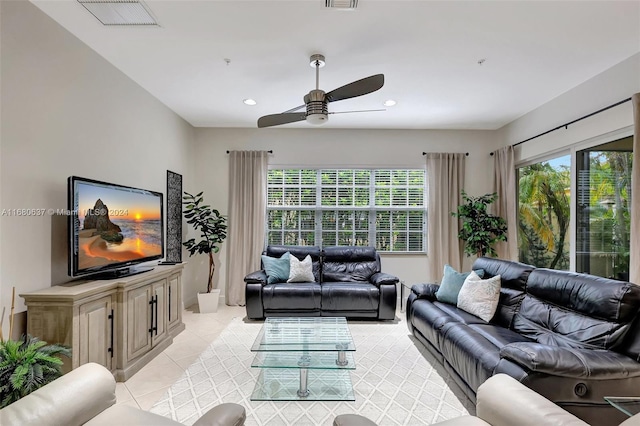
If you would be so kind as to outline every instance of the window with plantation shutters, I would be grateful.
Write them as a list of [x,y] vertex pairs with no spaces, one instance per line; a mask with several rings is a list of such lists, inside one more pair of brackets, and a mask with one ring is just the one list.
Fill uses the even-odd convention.
[[268,175],[267,244],[332,246],[337,245],[371,245],[384,252],[426,252],[425,169],[384,169],[380,170],[356,169],[271,169]]

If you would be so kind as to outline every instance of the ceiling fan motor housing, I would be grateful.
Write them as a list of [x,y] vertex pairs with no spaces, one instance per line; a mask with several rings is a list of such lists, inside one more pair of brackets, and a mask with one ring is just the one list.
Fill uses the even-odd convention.
[[325,92],[321,90],[313,90],[305,97],[306,109],[306,121],[311,124],[318,125],[325,123],[328,119],[328,108],[325,96]]

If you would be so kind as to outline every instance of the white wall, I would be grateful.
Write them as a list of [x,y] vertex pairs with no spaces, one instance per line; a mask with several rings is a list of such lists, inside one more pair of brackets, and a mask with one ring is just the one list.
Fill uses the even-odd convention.
[[[477,195],[492,191],[493,162],[488,153],[500,146],[501,141],[495,139],[494,131],[367,130],[303,129],[231,129],[197,128],[194,151],[196,158],[194,186],[185,190],[205,192],[205,200],[224,214],[228,214],[228,161],[227,150],[273,150],[269,165],[282,166],[365,167],[424,167],[425,160],[421,152],[469,152],[466,162],[466,188],[469,193]],[[397,275],[408,283],[424,282],[428,273],[425,255],[383,255],[383,271]],[[215,277],[222,289],[226,280],[225,269],[221,267]],[[222,246],[218,265],[226,265],[226,245]],[[201,281],[206,281],[206,266],[203,259],[199,274]]]
[[[190,151],[193,128],[152,96],[27,1],[1,1],[1,100],[2,108],[1,127],[2,153],[0,161],[0,209],[37,208],[66,208],[66,178],[73,175],[165,192],[167,169],[183,174],[187,185],[191,178]],[[39,217],[0,217],[0,265],[1,305],[8,316],[12,286],[20,293],[41,289],[68,279],[65,274],[67,258],[64,218],[47,215]],[[16,299],[16,312],[24,311],[23,299]],[[5,336],[9,324],[5,315],[4,328]],[[186,291],[190,291],[186,276]]]
[[[498,132],[505,145],[519,142],[586,115],[630,97],[635,93],[640,92],[640,52],[622,62],[514,121],[505,126]],[[628,102],[574,124],[565,129],[560,129],[520,145],[516,148],[516,161],[522,161],[535,158],[546,153],[564,148],[576,143],[617,131],[633,124],[633,114],[631,103]]]

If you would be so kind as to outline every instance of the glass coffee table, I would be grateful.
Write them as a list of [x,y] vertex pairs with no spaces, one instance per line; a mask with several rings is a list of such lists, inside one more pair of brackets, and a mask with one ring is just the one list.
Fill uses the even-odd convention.
[[349,371],[355,369],[354,353],[355,347],[346,319],[341,317],[325,317],[275,318],[271,317],[266,319],[251,349],[256,355],[251,366],[262,369],[250,399],[258,401],[265,400],[311,400],[354,401],[355,397]]

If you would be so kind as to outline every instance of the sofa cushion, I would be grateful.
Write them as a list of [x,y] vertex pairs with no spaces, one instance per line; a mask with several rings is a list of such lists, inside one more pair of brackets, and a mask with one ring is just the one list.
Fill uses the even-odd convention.
[[[436,297],[438,301],[448,303],[455,305],[457,304],[458,295],[466,278],[469,276],[470,272],[466,272],[462,273],[457,271],[452,267],[450,265],[446,264],[443,271],[443,277],[440,283],[439,289],[436,293]],[[481,279],[484,274],[483,270],[475,271]]]
[[524,367],[528,371],[564,377],[583,378],[609,379],[613,378],[622,379],[640,376],[640,364],[625,356],[612,351],[600,350],[565,348],[545,345],[533,342],[526,343],[521,342],[507,345],[502,348],[500,352],[502,358],[506,358]]
[[527,293],[540,299],[545,300],[568,309],[588,316],[621,323],[628,323],[636,317],[640,308],[640,287],[633,284],[586,274],[579,274],[571,272],[539,268],[530,274],[527,289]]
[[514,317],[523,299],[529,275],[536,267],[529,265],[517,262],[493,258],[480,257],[473,264],[473,269],[483,269],[485,272],[484,278],[489,278],[497,275],[501,275],[501,293],[497,309],[492,322],[507,328],[511,328]]
[[315,282],[321,282],[321,249],[317,246],[297,246],[275,245],[271,245],[266,247],[265,254],[272,257],[279,257],[286,252],[291,252],[289,253],[297,258],[297,259],[302,260],[308,255],[310,255],[312,260],[314,279]]
[[311,256],[307,255],[302,261],[298,260],[295,256],[289,256],[290,273],[286,282],[290,283],[307,282],[312,282],[316,280],[313,273]]
[[545,269],[536,269],[529,277],[527,293],[515,318],[513,326],[515,331],[542,344],[571,348],[608,349],[621,343],[640,307],[640,288],[631,284],[589,275]]
[[409,320],[414,328],[416,329],[439,350],[444,335],[442,328],[448,324],[453,324],[459,321],[454,318],[429,301],[423,300],[414,300],[411,309],[406,311],[410,313]]
[[321,291],[320,284],[316,283],[298,283],[294,285],[285,283],[276,283],[263,286],[262,291],[262,301],[264,310],[321,310]]
[[441,352],[446,360],[473,391],[476,391],[479,386],[487,379],[492,376],[495,368],[500,361],[499,348],[479,333],[465,324],[456,323],[444,328],[444,337],[441,347]]
[[480,279],[478,275],[472,271],[465,281],[459,293],[457,307],[479,317],[485,321],[489,322],[494,315],[497,307],[500,293],[500,276],[498,275],[485,280]]
[[264,255],[261,256],[262,264],[267,276],[267,283],[271,284],[275,283],[284,282],[288,280],[290,272],[290,253],[286,252],[280,258],[271,257]]
[[487,323],[478,317],[467,312],[461,309],[456,306],[445,303],[439,302],[432,303],[439,309],[444,312],[451,316],[457,322],[461,322],[465,324],[485,324]]
[[374,247],[347,246],[324,247],[323,276],[323,281],[330,282],[369,282],[369,278],[374,274],[380,271],[380,263],[379,258]]
[[532,340],[513,331],[498,325],[490,324],[470,324],[469,327],[477,332],[496,346],[496,347],[501,348],[511,343],[528,342],[532,342]]
[[375,285],[364,283],[326,282],[321,284],[322,306],[322,311],[343,311],[347,310],[362,311],[377,311],[380,298],[380,290]]

